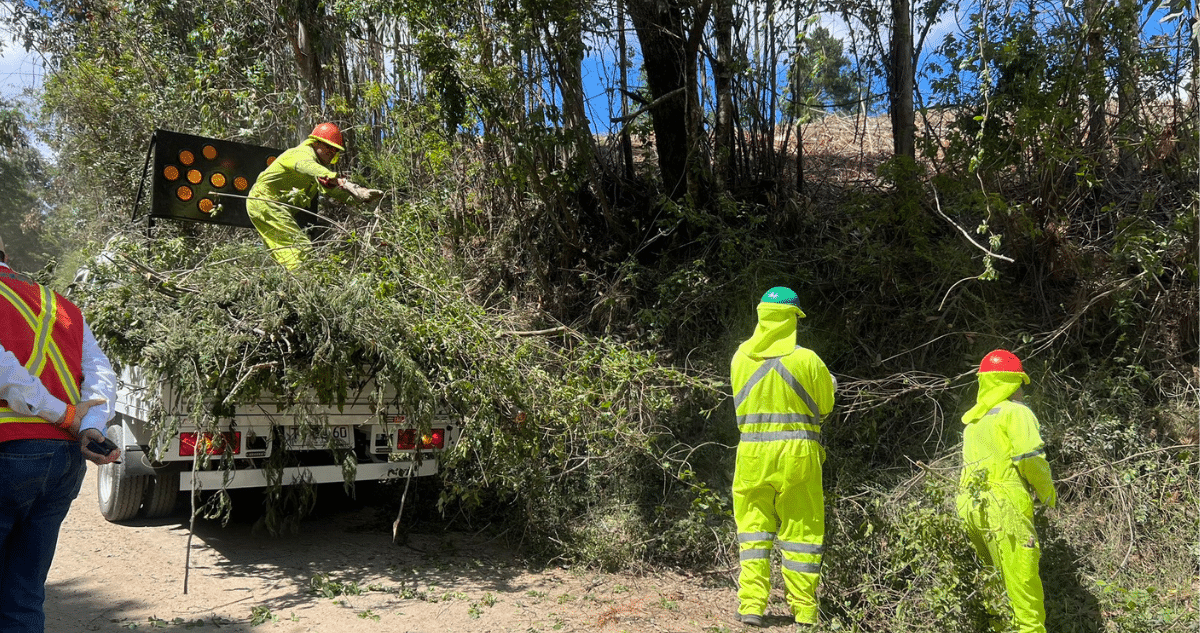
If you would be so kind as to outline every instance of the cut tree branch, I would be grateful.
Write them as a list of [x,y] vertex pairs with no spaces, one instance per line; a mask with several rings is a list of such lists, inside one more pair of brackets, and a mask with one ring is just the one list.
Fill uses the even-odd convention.
[[940,201],[936,188],[933,192],[934,195],[935,207],[937,214],[950,224],[959,230],[969,242],[989,256],[998,259],[1012,263],[1013,259],[993,252],[980,244],[973,239],[968,231],[956,223],[943,212],[940,206]]

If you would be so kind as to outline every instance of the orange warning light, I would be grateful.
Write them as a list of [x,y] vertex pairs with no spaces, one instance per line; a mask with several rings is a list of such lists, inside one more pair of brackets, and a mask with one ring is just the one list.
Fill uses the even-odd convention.
[[196,169],[192,169],[187,172],[187,180],[193,184],[199,184],[203,178],[201,172]]
[[216,172],[211,175],[210,179],[210,183],[215,187],[220,188],[225,186],[227,181],[225,176],[221,172]]
[[194,154],[190,151],[185,149],[180,151],[179,155],[179,159],[182,164],[186,166],[190,165],[194,162],[195,158]]
[[216,148],[211,145],[205,145],[202,149],[202,153],[204,157],[208,160],[212,160],[216,158],[217,154]]
[[186,202],[190,200],[193,196],[193,192],[191,188],[185,185],[186,186],[181,186],[177,189],[176,194],[179,199]]
[[244,191],[248,188],[249,184],[246,178],[241,176],[239,176],[234,179],[234,187],[240,191]]
[[199,200],[197,205],[200,211],[206,214],[210,214],[214,208],[214,203],[212,199],[207,197]]
[[163,176],[169,181],[173,181],[179,178],[180,173],[177,167],[169,165],[164,168],[163,172]]

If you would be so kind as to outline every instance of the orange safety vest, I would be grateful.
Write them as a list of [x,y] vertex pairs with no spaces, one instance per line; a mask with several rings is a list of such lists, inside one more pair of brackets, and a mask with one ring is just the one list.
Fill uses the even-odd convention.
[[[78,307],[56,293],[10,270],[0,268],[0,343],[34,376],[38,378],[50,394],[69,404],[78,404],[83,377],[82,367],[84,320]],[[16,439],[74,439],[68,432],[39,417],[20,414],[9,407],[7,401],[0,400],[0,441]]]

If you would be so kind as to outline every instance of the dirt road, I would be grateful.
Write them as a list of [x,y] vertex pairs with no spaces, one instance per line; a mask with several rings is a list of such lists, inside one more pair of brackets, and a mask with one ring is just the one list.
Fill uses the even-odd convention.
[[[391,545],[389,524],[370,508],[334,509],[305,520],[299,534],[275,538],[253,534],[250,521],[237,521],[224,528],[212,523],[199,523],[192,539],[188,593],[183,593],[188,534],[186,509],[167,519],[120,525],[105,522],[96,506],[96,468],[89,466],[83,489],[65,522],[47,586],[47,633],[130,630],[219,630],[226,632],[333,633],[360,630],[415,633],[585,631],[673,632],[736,631],[742,628],[729,617],[736,608],[735,592],[727,578],[690,578],[669,572],[635,577],[563,568],[530,570],[495,540],[463,533],[413,533],[405,546]],[[768,622],[784,629],[789,619],[781,616]]]

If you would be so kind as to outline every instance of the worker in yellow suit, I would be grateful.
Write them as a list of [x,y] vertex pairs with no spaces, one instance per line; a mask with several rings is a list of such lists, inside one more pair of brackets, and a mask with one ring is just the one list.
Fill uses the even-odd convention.
[[1030,383],[1018,358],[1009,351],[998,349],[984,357],[978,371],[978,394],[975,406],[964,415],[963,462],[957,508],[976,551],[985,564],[999,567],[1018,631],[1022,633],[1046,633],[1043,586],[1039,574],[1040,546],[1033,522],[1033,502],[1030,490],[1048,507],[1055,507],[1057,500],[1050,467],[1045,457],[1037,418],[1023,402],[1024,385]]
[[816,595],[824,542],[824,506],[821,469],[826,455],[821,442],[821,423],[833,408],[836,381],[816,353],[797,344],[797,320],[804,317],[796,293],[785,287],[775,287],[766,292],[757,307],[758,321],[753,336],[741,344],[730,365],[737,423],[740,433],[733,486],[733,502],[740,556],[738,621],[751,626],[762,626],[770,588],[770,556],[774,543],[781,549],[782,569],[788,604],[796,622],[804,626],[818,623]]
[[290,270],[299,266],[304,249],[311,241],[296,221],[290,206],[307,209],[316,195],[323,194],[345,203],[353,199],[366,203],[382,196],[382,191],[361,187],[340,176],[332,168],[345,148],[342,133],[335,124],[327,122],[317,125],[303,143],[280,154],[258,177],[249,194],[247,201],[247,214],[275,259]]

